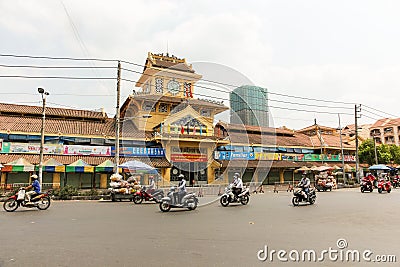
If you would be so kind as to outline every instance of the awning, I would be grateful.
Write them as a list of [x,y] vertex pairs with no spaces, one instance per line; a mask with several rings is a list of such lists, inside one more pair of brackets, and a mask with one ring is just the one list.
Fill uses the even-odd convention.
[[94,172],[94,166],[90,165],[83,161],[83,160],[80,159],[66,166],[66,172],[84,173],[87,173]]
[[95,169],[96,172],[113,172],[114,170],[115,165],[111,160],[107,160],[102,163],[96,166]]
[[[51,158],[43,162],[43,166],[42,170],[45,172],[65,172],[65,166],[61,163],[52,158]],[[36,171],[38,171],[40,166],[36,165],[35,168]]]
[[2,169],[2,172],[33,172],[34,170],[34,165],[29,162],[25,159],[24,158],[20,158],[16,160],[6,164],[5,165]]
[[370,167],[369,166],[369,170],[390,170],[390,168],[383,164],[379,164],[375,165],[374,165]]
[[124,172],[135,172],[154,173],[159,173],[156,171],[158,170],[153,167],[147,164],[140,161],[135,160],[129,161],[128,161],[118,166],[124,169]]

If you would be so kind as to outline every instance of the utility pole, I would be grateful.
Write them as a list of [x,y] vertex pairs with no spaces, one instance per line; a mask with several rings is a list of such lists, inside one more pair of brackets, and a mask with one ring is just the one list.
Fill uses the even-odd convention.
[[121,70],[121,65],[120,61],[118,61],[117,78],[117,103],[116,107],[115,124],[116,131],[115,136],[115,174],[119,173],[118,169],[119,163],[120,149],[119,145],[120,145],[119,139],[120,133],[120,90]]
[[42,113],[41,132],[40,152],[39,166],[38,175],[39,183],[42,190],[43,176],[43,164],[44,144],[44,129],[45,121],[46,101],[46,96],[50,94],[47,92],[42,88],[38,88],[38,92],[41,94],[42,98]]
[[356,154],[356,178],[358,182],[360,181],[359,172],[359,164],[358,147],[359,144],[358,139],[358,126],[357,119],[360,118],[361,118],[361,114],[358,113],[361,112],[361,104],[359,105],[356,104],[355,107],[355,136]]
[[375,164],[378,164],[377,150],[376,145],[376,138],[374,133],[373,137],[374,145],[374,152],[375,160]]
[[344,183],[346,181],[345,174],[345,168],[344,164],[345,166],[344,154],[342,138],[342,130],[340,118],[340,114],[338,113],[339,124],[340,136],[341,151],[342,165],[342,169],[343,179]]

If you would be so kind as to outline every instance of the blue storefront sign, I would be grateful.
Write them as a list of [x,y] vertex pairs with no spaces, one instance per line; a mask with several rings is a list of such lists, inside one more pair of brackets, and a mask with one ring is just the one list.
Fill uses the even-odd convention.
[[223,151],[216,151],[216,158],[220,160],[233,160],[237,159],[246,160],[253,160],[255,159],[254,152],[241,152]]
[[[121,147],[120,150],[120,155],[123,156],[136,156],[155,157],[163,157],[165,156],[165,152],[164,148],[157,148],[137,147]],[[113,157],[115,154],[115,147],[112,147],[111,153]]]

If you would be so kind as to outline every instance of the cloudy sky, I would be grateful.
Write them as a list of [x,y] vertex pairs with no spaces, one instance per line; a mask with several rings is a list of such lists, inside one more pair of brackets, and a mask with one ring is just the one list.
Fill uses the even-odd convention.
[[[79,62],[8,57],[4,54],[39,56],[111,59],[118,59],[143,65],[148,52],[161,53],[169,52],[198,66],[197,71],[212,81],[238,85],[243,77],[255,85],[268,88],[273,122],[276,127],[285,126],[298,129],[311,125],[316,118],[319,124],[338,127],[338,113],[341,113],[342,124],[354,124],[354,103],[362,104],[362,117],[359,123],[370,123],[381,117],[399,117],[397,98],[400,85],[400,30],[399,1],[338,0],[334,1],[309,0],[241,1],[128,1],[16,0],[12,1],[0,0],[0,66],[1,102],[40,105],[40,95],[36,92],[39,86],[49,91],[48,104],[55,107],[70,107],[93,110],[103,108],[112,116],[115,112],[115,80],[99,79],[93,80],[5,78],[4,76],[59,76],[105,78],[116,78],[116,69],[100,69],[95,67],[116,67],[116,62],[83,61]],[[142,67],[123,63],[123,78],[132,81],[137,79]],[[3,65],[60,66],[81,66],[85,69],[61,69],[13,68]],[[122,102],[134,88],[134,82],[124,81],[122,85]],[[204,95],[212,95],[209,91],[202,91]]]

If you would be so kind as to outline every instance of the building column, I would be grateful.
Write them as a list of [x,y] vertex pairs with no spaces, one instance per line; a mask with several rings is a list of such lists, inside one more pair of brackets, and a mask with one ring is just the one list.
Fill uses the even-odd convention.
[[161,170],[165,173],[162,173],[162,177],[161,186],[165,186],[164,185],[166,182],[169,186],[170,180],[170,176],[171,168],[164,168]]
[[280,183],[284,183],[284,173],[285,169],[281,168],[279,170],[279,175]]
[[102,173],[101,175],[100,173],[100,189],[106,189],[108,186],[108,182],[107,175],[106,173]]
[[[60,173],[53,173],[53,177],[52,182],[53,183],[53,188],[59,188],[60,186]],[[58,182],[58,185],[54,185],[55,184],[57,184]]]

